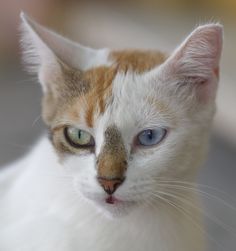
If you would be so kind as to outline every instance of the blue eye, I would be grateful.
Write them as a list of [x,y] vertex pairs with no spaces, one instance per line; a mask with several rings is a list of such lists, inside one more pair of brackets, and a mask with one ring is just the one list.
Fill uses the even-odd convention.
[[162,141],[166,135],[167,131],[166,129],[162,128],[157,128],[155,129],[148,129],[143,131],[139,133],[137,137],[138,141],[139,144],[145,146],[151,146],[156,145]]

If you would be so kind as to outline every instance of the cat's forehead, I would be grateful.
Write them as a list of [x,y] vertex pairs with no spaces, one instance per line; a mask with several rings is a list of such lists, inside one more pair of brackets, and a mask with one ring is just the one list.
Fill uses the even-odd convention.
[[109,55],[109,59],[113,62],[114,62],[117,67],[119,72],[123,72],[132,71],[138,73],[143,73],[150,70],[156,66],[159,65],[165,61],[166,57],[167,56],[163,53],[158,51],[154,51],[148,50],[150,51],[134,50],[125,50],[121,51],[112,51]]
[[[156,51],[124,50],[126,51],[111,51],[108,57],[108,61],[113,63],[109,65],[103,65],[86,70],[82,75],[83,81],[89,86],[83,94],[75,98],[73,103],[68,104],[67,114],[62,114],[70,117],[69,120],[83,122],[87,126],[93,128],[96,119],[103,114],[109,105],[120,91],[117,89],[124,89],[129,88],[128,85],[132,84],[132,93],[135,94],[137,88],[136,83],[132,83],[132,78],[128,77],[133,75],[136,76],[149,71],[165,61],[166,57],[163,53]],[[126,94],[126,101],[127,99],[127,92]],[[119,77],[123,75],[123,78]]]

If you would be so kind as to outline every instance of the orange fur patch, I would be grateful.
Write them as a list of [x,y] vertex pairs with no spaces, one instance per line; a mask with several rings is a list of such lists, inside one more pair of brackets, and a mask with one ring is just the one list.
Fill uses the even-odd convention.
[[110,55],[110,59],[115,61],[116,65],[117,63],[118,71],[128,72],[126,71],[131,70],[138,73],[142,73],[150,70],[156,66],[159,65],[164,62],[167,57],[166,55],[160,52],[156,51],[152,51],[146,50],[148,51],[134,50],[125,50],[121,51],[113,51]]
[[112,67],[104,67],[100,67],[94,68],[85,72],[84,74],[84,78],[89,84],[90,82],[90,91],[83,97],[86,101],[87,110],[86,111],[86,120],[87,124],[89,127],[93,127],[94,118],[94,114],[97,106],[99,109],[99,114],[102,114],[105,110],[106,97],[112,96],[111,95],[111,90],[112,92],[111,85],[113,80],[117,72],[116,68]]

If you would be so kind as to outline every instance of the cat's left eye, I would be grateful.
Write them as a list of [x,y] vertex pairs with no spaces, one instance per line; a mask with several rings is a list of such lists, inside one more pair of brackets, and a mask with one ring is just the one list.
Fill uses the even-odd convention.
[[137,142],[139,145],[146,146],[151,146],[159,144],[165,137],[167,133],[167,130],[164,128],[157,128],[153,129],[148,129],[144,130],[138,134],[137,138]]
[[77,148],[84,147],[93,147],[95,144],[94,139],[92,136],[92,135],[85,131],[77,128],[75,127],[69,126],[64,129],[64,134],[67,141],[70,145]]

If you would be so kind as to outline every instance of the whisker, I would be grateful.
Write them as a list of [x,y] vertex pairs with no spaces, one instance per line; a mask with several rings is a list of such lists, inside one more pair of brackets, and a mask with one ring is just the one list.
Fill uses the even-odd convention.
[[7,144],[13,147],[15,147],[23,149],[29,150],[34,146],[30,144],[28,145],[19,144],[14,142],[7,142]]
[[171,197],[172,197],[192,207],[193,208],[198,210],[213,222],[218,225],[218,226],[223,228],[223,229],[236,236],[235,230],[220,220],[219,218],[215,217],[212,216],[207,213],[200,207],[195,206],[194,204],[187,200],[187,199],[177,195],[175,195],[171,193],[160,191],[157,192]]
[[152,193],[152,195],[164,201],[168,204],[173,207],[178,211],[188,218],[192,223],[197,228],[212,241],[219,247],[225,249],[224,246],[219,243],[202,227],[195,221],[193,219],[194,216],[189,213],[189,211],[187,211],[182,207],[171,202],[167,199],[166,199],[159,195]]
[[182,184],[195,187],[200,187],[206,189],[212,190],[216,192],[220,193],[225,196],[226,196],[232,200],[233,201],[234,199],[228,195],[228,193],[222,190],[221,190],[218,188],[203,184],[202,184],[198,182],[191,182],[187,181],[173,180],[165,179],[163,180],[158,178],[154,180],[157,180],[155,181],[162,182],[171,183]]
[[188,191],[193,191],[203,196],[204,196],[209,199],[214,199],[219,202],[223,204],[225,206],[233,210],[234,211],[236,211],[236,208],[221,198],[215,195],[210,194],[205,191],[198,189],[200,188],[193,187],[189,187],[181,185],[178,185],[168,184],[168,182],[161,182],[156,185],[160,186],[167,187],[171,188],[180,189]]
[[37,82],[37,78],[35,77],[31,77],[33,78],[29,78],[17,81],[14,81],[14,84],[23,84],[21,83],[26,84],[33,84],[36,80]]
[[41,113],[40,115],[36,117],[31,126],[34,127],[36,124],[40,119],[41,117]]

